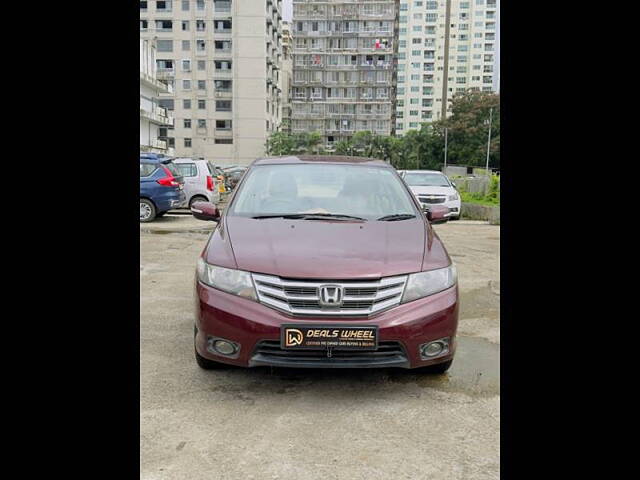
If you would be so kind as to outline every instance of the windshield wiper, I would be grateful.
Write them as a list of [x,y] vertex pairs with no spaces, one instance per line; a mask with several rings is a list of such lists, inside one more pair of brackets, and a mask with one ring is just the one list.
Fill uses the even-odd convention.
[[272,214],[268,215],[260,215],[251,217],[251,218],[256,219],[282,218],[287,219],[300,219],[305,217],[305,214]]
[[409,219],[414,218],[416,218],[416,216],[412,214],[392,214],[394,215],[389,215],[381,217],[376,220],[381,221],[396,221]]
[[366,221],[366,219],[361,217],[346,215],[342,214],[322,213],[310,213],[308,214],[304,214],[304,219],[312,219],[317,218],[321,219],[328,218],[344,219],[348,220],[351,219],[355,220]]
[[284,214],[262,215],[252,217],[250,218],[257,219],[279,218],[288,219],[320,220],[323,219],[341,219],[350,220],[348,219],[364,221],[367,219],[360,217],[340,214],[320,213],[299,213],[297,214]]

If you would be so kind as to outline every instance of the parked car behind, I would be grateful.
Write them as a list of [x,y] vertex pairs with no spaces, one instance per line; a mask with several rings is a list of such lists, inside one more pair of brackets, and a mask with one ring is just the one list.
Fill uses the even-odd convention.
[[381,160],[356,157],[324,156],[289,156],[256,160],[247,170],[223,214],[211,203],[197,202],[191,207],[195,218],[218,222],[198,260],[195,278],[195,354],[198,366],[207,369],[229,364],[246,367],[267,366],[317,368],[364,368],[385,367],[418,368],[431,373],[443,373],[450,367],[455,353],[458,316],[458,294],[456,269],[430,222],[441,219],[448,209],[435,204],[425,216],[416,198],[390,165]]
[[449,213],[445,216],[450,219],[460,219],[461,201],[460,196],[453,183],[441,172],[432,170],[400,170],[399,173],[419,201],[423,206],[428,208],[434,205],[441,205],[449,208]]
[[177,169],[171,158],[159,155],[141,153],[140,158],[140,222],[150,222],[163,215],[169,210],[183,206],[187,200],[183,190],[184,182],[183,178]]
[[177,158],[174,161],[175,166],[184,178],[184,190],[186,197],[186,203],[185,207],[189,207],[196,201],[206,201],[214,203],[218,203],[220,199],[220,194],[218,190],[218,181],[209,162],[203,159]]
[[228,184],[231,189],[235,188],[240,179],[247,169],[247,167],[232,167],[224,170],[226,179]]

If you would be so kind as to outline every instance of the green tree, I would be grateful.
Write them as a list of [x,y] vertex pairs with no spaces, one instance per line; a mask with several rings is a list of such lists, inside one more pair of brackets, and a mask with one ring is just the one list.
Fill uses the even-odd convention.
[[266,151],[267,155],[279,156],[282,155],[288,155],[292,153],[294,146],[294,141],[291,135],[287,133],[283,132],[273,132],[267,140],[266,147]]
[[489,128],[490,113],[492,109],[490,162],[490,166],[499,167],[500,141],[500,102],[499,95],[491,92],[481,92],[470,91],[456,95],[452,98],[451,107],[452,115],[445,120],[438,122],[437,129],[448,128],[448,162],[463,165],[484,166],[486,162],[486,153]]
[[354,148],[353,144],[350,139],[346,139],[340,141],[336,143],[335,148],[335,155],[343,155],[354,156]]

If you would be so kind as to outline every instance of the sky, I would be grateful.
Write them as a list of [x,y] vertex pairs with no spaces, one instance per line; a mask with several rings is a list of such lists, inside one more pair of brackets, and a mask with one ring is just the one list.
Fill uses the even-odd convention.
[[294,0],[283,0],[283,20],[290,22],[292,19],[292,1]]

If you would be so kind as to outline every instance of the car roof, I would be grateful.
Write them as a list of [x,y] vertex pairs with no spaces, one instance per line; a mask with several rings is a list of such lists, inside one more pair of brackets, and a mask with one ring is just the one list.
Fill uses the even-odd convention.
[[407,173],[434,173],[444,175],[444,173],[440,171],[434,170],[403,170]]
[[296,156],[285,156],[261,158],[254,161],[252,165],[294,164],[330,163],[332,164],[339,163],[357,165],[380,166],[391,168],[390,165],[382,160],[373,158],[352,156],[328,155],[298,155]]
[[181,157],[179,158],[175,158],[173,159],[174,163],[188,163],[203,162],[207,162],[206,160],[202,159],[195,159],[187,157]]

